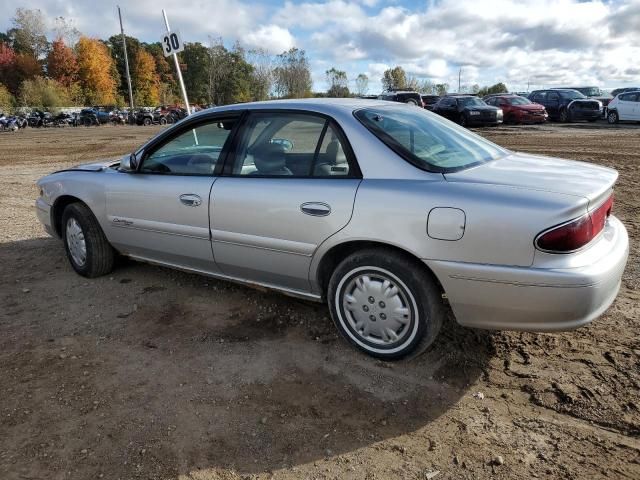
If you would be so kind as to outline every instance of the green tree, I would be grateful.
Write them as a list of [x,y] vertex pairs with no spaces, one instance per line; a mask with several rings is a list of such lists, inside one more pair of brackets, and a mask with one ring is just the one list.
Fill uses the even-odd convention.
[[209,102],[209,53],[207,47],[198,42],[193,43],[186,43],[184,51],[179,54],[181,62],[184,66],[183,73],[183,77],[188,96],[190,102],[195,103],[204,104]]
[[[128,99],[129,97],[123,44],[121,34],[110,36],[106,43],[109,48],[110,54],[113,60],[117,74],[117,84],[118,94]],[[142,48],[139,40],[133,37],[125,36],[130,71],[132,78],[132,83],[134,83],[134,63],[137,58],[139,50]]]
[[381,80],[382,84],[384,90],[399,90],[407,88],[407,81],[406,74],[403,68],[399,66],[397,66],[392,69],[386,69]]
[[36,78],[24,81],[20,88],[20,101],[22,105],[45,110],[50,110],[57,107],[68,106],[70,101],[67,91],[64,86],[52,79],[46,79],[42,77],[36,77]]
[[447,94],[449,90],[450,87],[448,83],[439,83],[441,84],[437,84],[434,86],[435,92],[435,94],[442,96]]
[[46,37],[46,19],[43,13],[38,9],[33,10],[24,8],[17,8],[13,20],[12,18],[13,28],[8,31],[8,35],[11,39],[13,48],[16,52],[33,56],[37,60],[41,59],[46,53],[48,48],[48,41]]
[[312,95],[311,91],[312,87],[311,74],[308,60],[305,51],[294,47],[278,55],[276,59],[277,66],[274,71],[275,81],[275,90],[279,97],[288,98],[306,98]]
[[486,86],[478,89],[477,94],[478,96],[482,97],[489,94],[500,93],[507,93],[508,89],[504,83],[500,82],[490,86]]
[[348,78],[345,71],[338,70],[333,67],[326,71],[326,76],[329,87],[327,94],[328,97],[344,98],[351,96],[348,87]]
[[0,112],[7,114],[11,112],[13,108],[15,102],[14,98],[9,91],[4,85],[0,84]]

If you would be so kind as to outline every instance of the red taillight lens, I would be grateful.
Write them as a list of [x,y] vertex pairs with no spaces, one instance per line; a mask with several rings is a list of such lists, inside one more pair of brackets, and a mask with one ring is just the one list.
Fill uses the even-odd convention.
[[579,249],[595,238],[604,228],[607,219],[611,214],[613,203],[613,194],[601,205],[587,214],[575,220],[547,231],[539,235],[535,243],[537,248],[544,251],[560,253],[568,253]]

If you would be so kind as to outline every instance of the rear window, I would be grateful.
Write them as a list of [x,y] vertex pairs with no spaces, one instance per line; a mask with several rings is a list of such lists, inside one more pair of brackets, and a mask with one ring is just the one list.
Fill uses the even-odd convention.
[[508,152],[504,149],[467,130],[423,109],[409,109],[398,106],[385,106],[374,108],[364,108],[354,112],[355,117],[380,140],[395,152],[420,169],[433,172],[450,173],[488,162],[505,156]]

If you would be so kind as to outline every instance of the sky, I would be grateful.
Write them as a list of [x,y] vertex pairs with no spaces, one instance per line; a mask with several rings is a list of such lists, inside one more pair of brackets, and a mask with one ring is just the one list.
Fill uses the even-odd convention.
[[52,20],[59,15],[67,18],[84,34],[104,39],[119,32],[116,4],[121,5],[126,33],[147,42],[157,42],[164,31],[161,9],[166,8],[172,29],[180,29],[184,42],[197,41],[207,44],[210,37],[222,37],[228,46],[237,40],[247,48],[261,47],[273,53],[279,53],[294,46],[305,50],[310,61],[315,91],[327,90],[325,70],[334,67],[347,72],[352,89],[357,75],[364,72],[369,78],[369,93],[376,94],[381,90],[380,78],[385,69],[400,64],[410,76],[438,83],[447,82],[457,91],[459,71],[462,85],[505,83],[513,92],[545,87],[593,85],[608,88],[640,84],[640,0],[598,1],[561,0],[399,0],[388,2],[377,0],[280,1],[228,0],[65,0],[0,0],[3,14],[0,18],[0,31],[10,28],[13,8],[39,8]]

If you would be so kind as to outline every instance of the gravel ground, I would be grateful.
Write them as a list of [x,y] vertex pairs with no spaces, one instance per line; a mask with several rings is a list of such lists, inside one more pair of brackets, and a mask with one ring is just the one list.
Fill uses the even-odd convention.
[[160,127],[105,127],[33,130],[0,136],[0,479],[235,479],[240,478],[317,479],[532,479],[640,479],[640,279],[638,266],[640,226],[640,128],[577,126],[508,127],[480,130],[481,134],[511,149],[588,161],[615,167],[620,173],[614,211],[626,224],[633,244],[620,295],[609,310],[589,327],[563,334],[490,333],[461,328],[450,320],[433,348],[415,360],[388,364],[360,355],[337,337],[324,306],[192,275],[123,260],[112,275],[90,281],[71,272],[60,242],[45,235],[34,218],[35,180],[50,171],[81,162],[124,154],[153,134]]

